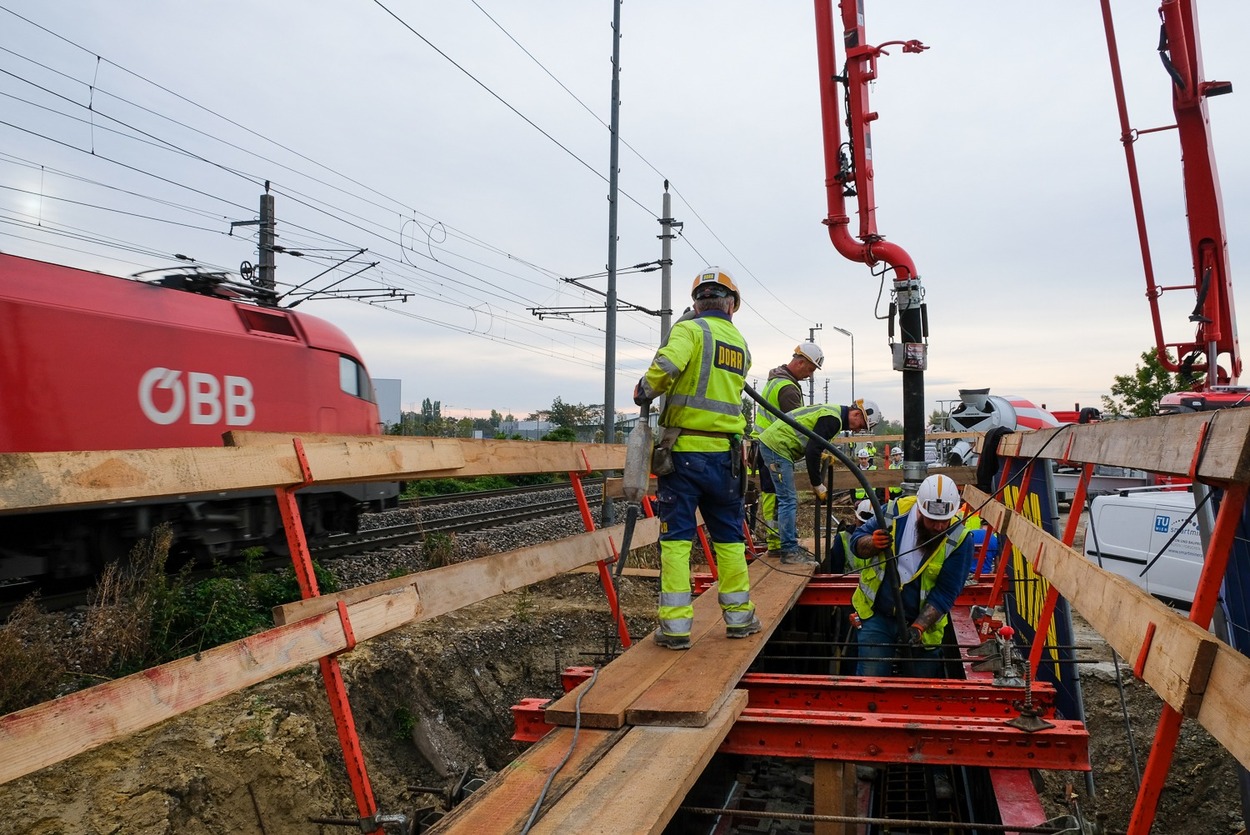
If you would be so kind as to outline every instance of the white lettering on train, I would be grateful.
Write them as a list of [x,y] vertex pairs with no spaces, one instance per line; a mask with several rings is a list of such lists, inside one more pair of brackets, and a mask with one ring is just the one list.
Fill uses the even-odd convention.
[[174,424],[185,416],[189,423],[197,425],[211,425],[223,422],[228,426],[248,426],[255,419],[254,386],[247,377],[224,375],[220,380],[214,375],[202,372],[186,372],[184,384],[182,378],[183,372],[162,367],[148,369],[141,378],[138,393],[141,410],[148,419],[159,425]]

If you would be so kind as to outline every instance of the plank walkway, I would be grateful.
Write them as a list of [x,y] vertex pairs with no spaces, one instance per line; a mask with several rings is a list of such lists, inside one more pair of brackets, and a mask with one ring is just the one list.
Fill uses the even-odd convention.
[[[746,692],[734,689],[783,616],[794,605],[816,566],[782,566],[776,559],[760,557],[750,565],[751,593],[763,631],[744,639],[726,638],[714,588],[696,598],[691,650],[678,652],[659,647],[648,636],[546,709],[546,719],[558,726],[429,831],[436,833],[522,832],[540,796],[544,800],[531,832],[661,832],[746,706]],[[545,797],[542,788],[554,772]]]

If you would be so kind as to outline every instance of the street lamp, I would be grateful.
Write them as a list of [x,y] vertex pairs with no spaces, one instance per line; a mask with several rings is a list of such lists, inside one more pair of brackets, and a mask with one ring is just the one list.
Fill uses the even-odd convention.
[[837,326],[831,326],[832,329],[850,338],[851,342],[851,401],[855,402],[855,387],[854,354],[854,337],[852,332]]

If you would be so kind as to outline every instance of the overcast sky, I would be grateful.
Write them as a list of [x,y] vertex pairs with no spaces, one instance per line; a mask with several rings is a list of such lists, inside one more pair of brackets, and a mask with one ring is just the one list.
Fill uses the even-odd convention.
[[[0,1],[0,251],[122,275],[172,264],[174,252],[229,270],[256,259],[255,226],[230,232],[230,222],[254,219],[265,179],[273,184],[281,244],[306,255],[278,257],[278,281],[289,291],[361,248],[368,252],[307,285],[373,293],[385,287],[412,295],[407,301],[309,301],[298,309],[332,320],[354,338],[373,376],[401,378],[406,409],[437,398],[450,413],[486,416],[492,408],[521,417],[554,401],[604,402],[604,313],[538,320],[529,308],[601,307],[603,299],[561,279],[602,274],[607,265],[609,136],[613,4],[608,0],[387,0],[174,2]],[[922,40],[928,52],[883,56],[871,95],[878,230],[911,254],[926,288],[930,330],[929,409],[966,387],[987,387],[1059,408],[1094,404],[1153,342],[1098,2],[1056,4],[921,0],[864,0],[869,41]],[[901,375],[891,370],[886,321],[889,292],[866,266],[841,259],[827,235],[813,4],[791,0],[630,0],[622,9],[618,290],[622,302],[660,308],[660,274],[624,270],[659,258],[663,180],[671,181],[674,217],[685,225],[674,247],[673,304],[680,313],[698,270],[716,263],[736,275],[745,303],[736,320],[755,356],[750,379],[758,384],[813,329],[828,358],[816,381],[817,400],[850,398],[853,342],[855,394],[877,398],[889,419],[901,419]],[[1206,79],[1231,80],[1239,92],[1209,101],[1235,280],[1248,251],[1250,160],[1244,151],[1250,119],[1250,2],[1218,0],[1199,9]],[[1159,283],[1184,284],[1190,274],[1175,132],[1147,134],[1136,144]],[[1116,26],[1132,124],[1143,129],[1172,123],[1168,82],[1159,61],[1157,2],[1115,2]],[[615,381],[616,408],[632,412],[630,391],[655,350],[660,322],[640,312],[621,312]],[[1165,313],[1165,336],[1188,339],[1188,295]],[[583,281],[605,291],[605,277]]]

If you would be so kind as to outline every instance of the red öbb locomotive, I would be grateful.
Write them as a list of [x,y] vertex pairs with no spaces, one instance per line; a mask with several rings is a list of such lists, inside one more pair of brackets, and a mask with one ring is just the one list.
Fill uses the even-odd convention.
[[[371,382],[356,349],[340,329],[319,318],[241,300],[264,292],[205,273],[174,275],[152,282],[122,279],[0,253],[0,453],[219,446],[228,430],[380,434],[381,426]],[[222,556],[241,545],[280,539],[281,523],[271,493],[195,496],[178,503],[124,504],[62,512],[0,517],[0,578],[87,575],[163,521],[174,523],[177,549],[190,556]],[[301,498],[311,534],[352,529],[364,502],[383,503],[395,495],[394,484],[310,490]]]

